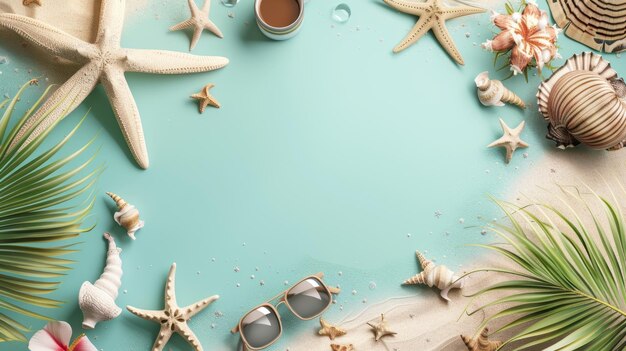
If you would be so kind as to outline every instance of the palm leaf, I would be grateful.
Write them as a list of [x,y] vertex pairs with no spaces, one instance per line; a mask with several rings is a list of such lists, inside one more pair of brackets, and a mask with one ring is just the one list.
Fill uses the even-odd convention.
[[[60,158],[56,156],[76,132],[84,118],[57,144],[44,151],[38,150],[52,127],[27,144],[19,143],[12,147],[19,129],[44,99],[49,89],[9,128],[18,101],[31,82],[22,87],[13,99],[0,102],[0,108],[6,109],[0,120],[0,341],[26,341],[24,334],[29,329],[14,319],[18,316],[41,319],[48,318],[33,310],[39,308],[57,308],[62,302],[42,296],[54,292],[60,283],[53,280],[64,275],[72,261],[59,257],[75,252],[71,244],[57,242],[74,238],[94,227],[83,227],[83,223],[95,201],[89,191],[96,179],[99,170],[90,171],[85,175],[81,175],[92,161],[93,157],[69,170],[67,166],[78,159],[92,143],[93,139],[84,146],[67,156]],[[87,198],[77,205],[67,204],[81,197]],[[29,132],[38,127],[36,122]]]
[[[493,271],[509,276],[513,279],[493,284],[469,296],[478,297],[497,292],[499,297],[467,314],[472,314],[495,307],[499,307],[499,312],[484,320],[479,330],[497,320],[505,321],[503,326],[494,332],[512,330],[515,334],[502,345],[510,345],[512,350],[529,350],[541,345],[543,350],[549,351],[600,350],[622,350],[626,345],[626,241],[624,219],[615,196],[609,200],[591,192],[593,200],[588,199],[579,192],[562,188],[566,198],[559,197],[567,213],[549,204],[535,203],[530,206],[520,207],[503,201],[495,201],[509,220],[510,225],[492,224],[492,230],[504,240],[506,244],[482,245],[503,255],[513,268],[479,269],[469,273]],[[590,219],[584,222],[581,214],[572,207],[573,200],[579,204]],[[592,200],[599,202],[601,211],[591,205]]]

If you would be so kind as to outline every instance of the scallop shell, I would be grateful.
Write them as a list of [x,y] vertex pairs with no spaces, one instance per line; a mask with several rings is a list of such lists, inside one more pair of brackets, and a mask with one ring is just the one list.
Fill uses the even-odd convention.
[[626,86],[623,80],[617,77],[617,73],[602,56],[587,52],[572,57],[547,80],[540,85],[537,95],[539,110],[549,123],[547,138],[555,141],[560,148],[569,147],[582,143],[594,149],[616,150],[624,146],[626,138]]
[[474,81],[476,85],[478,98],[482,105],[487,106],[502,106],[506,103],[514,105],[520,108],[525,109],[526,106],[522,99],[504,86],[502,82],[498,80],[493,80],[489,78],[489,72],[486,71],[479,74]]
[[569,37],[588,46],[593,49],[610,53],[620,52],[626,50],[626,1],[612,0],[596,0],[592,1],[584,0],[552,0],[548,2],[554,19],[558,26],[565,29],[565,34]]
[[122,309],[115,304],[121,284],[122,270],[122,262],[120,258],[121,249],[116,246],[115,241],[109,233],[105,233],[104,237],[109,243],[107,253],[106,265],[103,272],[99,278],[94,284],[86,281],[82,284],[79,293],[79,306],[84,315],[82,326],[86,329],[93,329],[98,322],[109,320],[115,318],[120,315]]

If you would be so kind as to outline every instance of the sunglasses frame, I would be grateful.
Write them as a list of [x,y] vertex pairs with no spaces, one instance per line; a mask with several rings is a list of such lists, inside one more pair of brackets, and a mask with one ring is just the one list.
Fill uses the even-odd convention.
[[[312,320],[325,312],[332,304],[332,295],[340,292],[340,288],[331,287],[322,281],[324,275],[322,272],[305,277],[294,284],[288,289],[283,291],[265,302],[260,304],[246,312],[240,320],[237,326],[231,330],[231,334],[240,333],[241,340],[244,346],[243,350],[250,350],[255,351],[265,349],[281,338],[283,330],[282,321],[278,308],[281,304],[285,304],[291,313],[301,320]],[[287,297],[294,288],[300,284],[311,278],[313,278],[320,282],[322,286],[328,293],[331,298],[330,301],[324,309],[317,314],[309,318],[305,318],[299,315],[288,303]],[[279,331],[277,337],[267,344],[257,348],[251,347],[246,339],[244,334],[239,331],[243,330],[242,325],[244,318],[254,311],[262,307],[266,307],[273,311],[276,316],[278,321]],[[279,298],[281,299],[273,305],[271,302]]]

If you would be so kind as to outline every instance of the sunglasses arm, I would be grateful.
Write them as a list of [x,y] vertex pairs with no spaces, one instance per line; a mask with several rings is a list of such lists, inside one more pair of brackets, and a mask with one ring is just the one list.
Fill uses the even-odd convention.
[[340,290],[342,289],[334,287],[330,286],[327,286],[328,290],[333,294],[338,294],[342,291]]
[[239,325],[237,325],[237,326],[231,329],[231,334],[235,334],[239,333]]

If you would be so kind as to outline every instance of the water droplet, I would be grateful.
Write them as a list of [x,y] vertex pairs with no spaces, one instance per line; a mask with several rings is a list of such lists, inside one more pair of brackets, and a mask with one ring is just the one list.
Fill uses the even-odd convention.
[[352,295],[356,295],[357,293],[357,291],[356,290],[352,290],[351,294],[352,292]]
[[7,64],[9,61],[7,57],[1,56],[0,57],[0,64]]
[[240,270],[241,269],[237,266],[235,266],[234,269],[235,272],[239,272]]
[[373,281],[371,281],[368,286],[370,290],[375,290],[377,288],[377,284]]
[[340,23],[344,23],[348,21],[351,15],[351,11],[350,7],[346,4],[345,3],[341,3],[335,7],[332,13],[332,19],[337,22]]
[[226,7],[233,7],[238,4],[239,0],[220,0],[221,4]]

